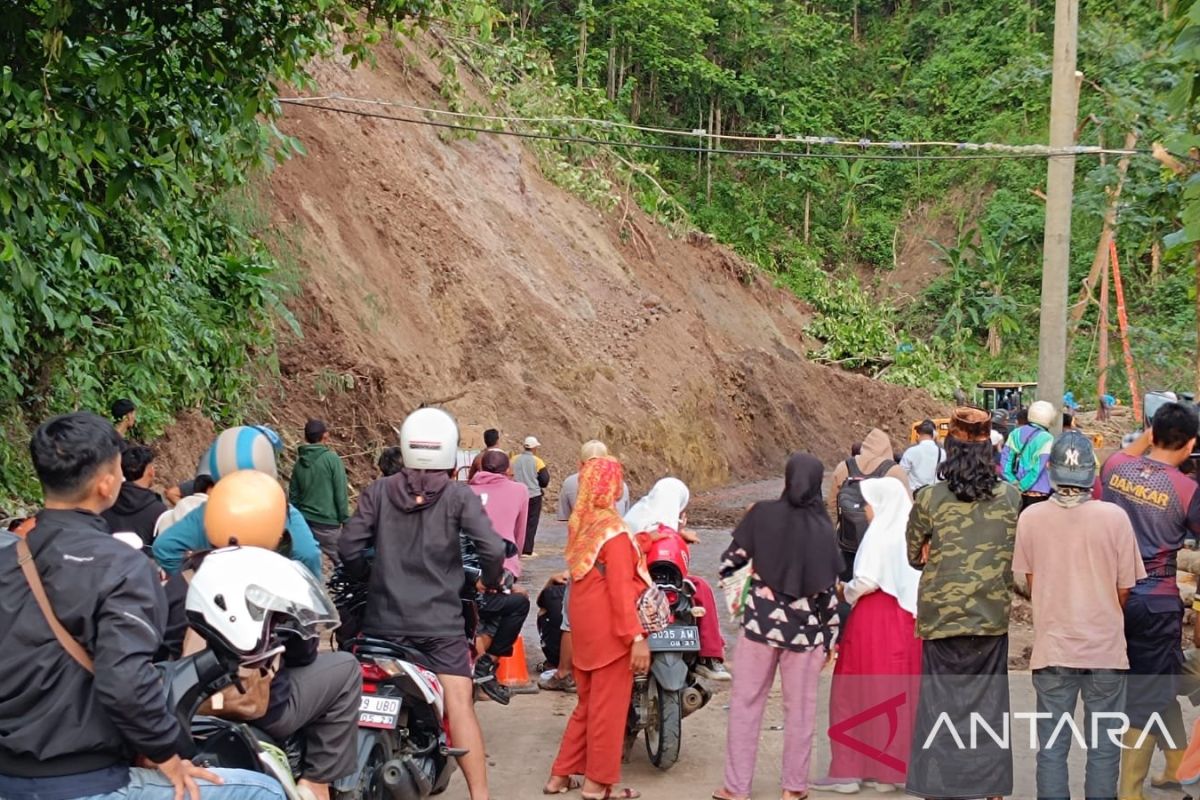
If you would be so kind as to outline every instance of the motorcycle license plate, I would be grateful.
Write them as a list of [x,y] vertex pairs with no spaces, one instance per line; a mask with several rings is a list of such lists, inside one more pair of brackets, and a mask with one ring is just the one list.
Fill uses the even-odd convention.
[[395,727],[400,712],[401,702],[399,698],[363,695],[360,702],[359,727],[385,729],[391,729]]
[[649,647],[652,652],[670,651],[699,652],[700,646],[698,627],[694,626],[673,625],[661,631],[650,634],[648,638]]

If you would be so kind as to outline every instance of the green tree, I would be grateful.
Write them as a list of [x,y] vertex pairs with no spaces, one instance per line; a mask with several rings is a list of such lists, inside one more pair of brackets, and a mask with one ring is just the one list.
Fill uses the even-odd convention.
[[[24,418],[82,406],[105,410],[115,396],[134,396],[152,430],[180,407],[199,404],[220,415],[240,405],[251,380],[246,367],[255,350],[271,343],[271,312],[281,308],[275,295],[274,261],[227,195],[268,162],[299,152],[299,144],[275,129],[277,85],[305,85],[308,59],[331,51],[337,36],[354,63],[368,57],[379,25],[396,23],[406,14],[433,10],[433,4],[398,0],[257,0],[228,4],[101,0],[32,0],[0,9],[0,334],[0,449],[10,445]],[[0,496],[11,494],[15,475],[0,470]]]

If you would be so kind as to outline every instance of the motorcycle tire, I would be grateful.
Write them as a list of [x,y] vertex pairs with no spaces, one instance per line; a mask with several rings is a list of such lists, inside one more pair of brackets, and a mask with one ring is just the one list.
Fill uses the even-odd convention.
[[679,691],[664,690],[651,676],[647,689],[651,708],[651,720],[645,731],[646,749],[651,762],[658,768],[664,770],[670,769],[679,759],[681,744],[682,697]]
[[359,773],[357,784],[352,789],[340,790],[334,787],[331,793],[331,800],[388,800],[389,794],[382,781],[382,770],[385,763],[392,758],[391,747],[385,734],[373,733],[360,739],[360,745],[369,748],[367,757]]

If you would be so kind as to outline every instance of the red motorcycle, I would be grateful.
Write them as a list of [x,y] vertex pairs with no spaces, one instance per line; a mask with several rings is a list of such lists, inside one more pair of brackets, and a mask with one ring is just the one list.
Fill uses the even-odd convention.
[[626,737],[626,754],[639,734],[644,731],[647,752],[652,764],[661,769],[669,769],[679,758],[681,742],[681,720],[704,706],[712,695],[698,680],[695,672],[700,650],[699,629],[695,621],[705,612],[694,603],[695,585],[688,578],[690,555],[688,545],[677,532],[662,527],[659,533],[642,539],[651,580],[666,594],[671,610],[672,621],[664,630],[648,635],[651,662],[649,674],[635,677]]

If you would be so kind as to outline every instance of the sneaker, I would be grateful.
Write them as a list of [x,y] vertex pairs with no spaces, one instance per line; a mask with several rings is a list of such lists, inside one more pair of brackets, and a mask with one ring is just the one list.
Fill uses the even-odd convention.
[[546,691],[559,691],[569,693],[576,693],[577,689],[573,676],[569,675],[560,676],[555,672],[551,672],[547,675],[545,674],[539,679],[538,686],[539,688]]
[[861,790],[861,785],[858,781],[850,779],[837,779],[827,777],[810,783],[809,788],[816,791],[843,794],[858,794]]
[[695,674],[707,680],[721,682],[728,682],[732,680],[732,676],[720,659],[712,658],[699,659],[699,661],[694,669]]
[[866,781],[865,786],[877,793],[884,794],[894,793],[900,791],[901,787],[896,784],[883,782],[870,781]]

